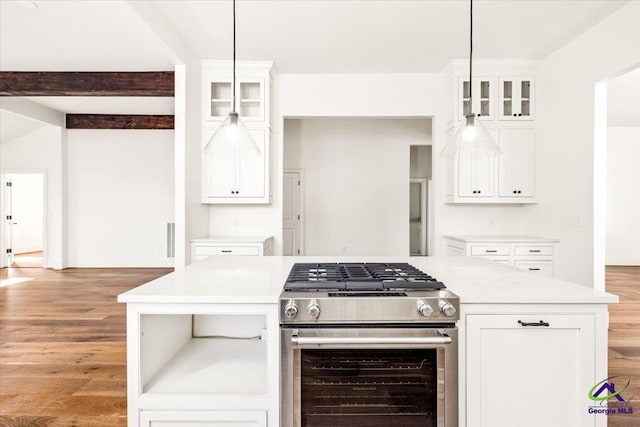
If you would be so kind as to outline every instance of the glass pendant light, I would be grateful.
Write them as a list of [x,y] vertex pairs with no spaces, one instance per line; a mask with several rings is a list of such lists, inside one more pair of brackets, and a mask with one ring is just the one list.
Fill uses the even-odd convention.
[[234,155],[238,154],[242,157],[254,158],[261,156],[261,151],[255,142],[249,131],[242,121],[239,119],[239,115],[236,111],[236,1],[233,0],[233,70],[232,93],[232,109],[228,116],[207,143],[204,149],[205,155],[217,154],[224,155]]
[[[470,113],[465,115],[463,121],[453,135],[448,141],[440,155],[441,158],[451,158],[462,152],[483,152],[493,156],[501,154],[501,150],[479,119],[471,110]],[[470,0],[470,32],[469,77],[469,99],[470,111],[473,107],[472,96],[473,91],[472,68],[473,34],[473,0]]]

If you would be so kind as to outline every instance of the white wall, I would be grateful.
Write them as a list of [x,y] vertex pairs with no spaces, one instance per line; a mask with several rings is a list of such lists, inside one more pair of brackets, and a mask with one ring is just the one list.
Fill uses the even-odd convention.
[[42,251],[44,239],[44,173],[27,173],[23,174],[11,174],[11,181],[12,185],[11,190],[11,212],[13,220],[16,224],[13,227],[12,246],[13,253],[19,254],[24,253]]
[[[274,236],[274,253],[280,254],[282,250],[282,216],[283,124],[285,118],[320,117],[423,117],[432,117],[434,153],[439,153],[444,145],[446,114],[448,113],[444,79],[438,74],[291,74],[276,76],[272,95],[275,101],[271,155],[271,180],[272,204],[265,206],[214,206],[210,208],[209,231],[213,234],[266,234]],[[434,180],[435,214],[435,244],[434,251],[436,255],[444,253],[443,234],[461,233],[476,234],[480,230],[489,233],[501,233],[512,234],[522,232],[521,211],[519,207],[507,206],[453,206],[444,204],[445,179]],[[434,154],[433,175],[438,177],[444,167],[443,161]]]
[[[536,120],[538,127],[536,137],[536,191],[540,204],[526,207],[525,222],[530,233],[547,235],[560,239],[556,256],[555,272],[557,277],[590,286],[594,286],[594,274],[596,287],[602,289],[604,282],[604,270],[595,264],[604,264],[604,248],[594,248],[594,230],[605,226],[594,222],[594,166],[600,157],[594,157],[594,94],[596,82],[616,75],[640,63],[640,50],[637,42],[640,38],[640,2],[630,2],[556,51],[542,61],[537,76],[537,90]],[[595,202],[599,207],[601,202],[599,197]],[[600,260],[594,262],[596,254]]]
[[46,228],[44,259],[44,266],[49,268],[63,269],[65,256],[63,223],[64,209],[61,195],[63,191],[63,168],[62,150],[64,130],[55,126],[47,125],[35,131],[16,139],[0,144],[0,170],[16,172],[46,171],[46,216],[45,220]]
[[431,139],[429,119],[306,118],[286,120],[284,136],[284,168],[304,169],[305,255],[409,255],[409,209],[410,145],[429,143]]
[[168,267],[173,265],[173,258],[167,258],[167,243],[166,224],[174,219],[174,174],[173,131],[166,130],[69,130],[68,135],[68,163],[69,267]]
[[606,265],[640,265],[640,199],[637,188],[640,183],[640,168],[638,164],[640,157],[640,127],[609,127],[607,139],[607,196]]

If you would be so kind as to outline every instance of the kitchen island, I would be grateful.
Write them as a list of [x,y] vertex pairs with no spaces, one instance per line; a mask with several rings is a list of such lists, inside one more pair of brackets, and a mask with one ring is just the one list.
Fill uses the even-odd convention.
[[[544,277],[479,258],[455,257],[211,257],[120,295],[119,301],[127,304],[128,416],[130,426],[176,425],[247,426],[279,426],[279,318],[278,297],[292,265],[297,262],[407,262],[435,277],[460,296],[459,347],[459,426],[605,426],[607,417],[588,414],[588,389],[607,376],[607,304],[617,302],[616,296],[557,279]],[[550,326],[526,328],[521,323],[531,324],[541,322]]]

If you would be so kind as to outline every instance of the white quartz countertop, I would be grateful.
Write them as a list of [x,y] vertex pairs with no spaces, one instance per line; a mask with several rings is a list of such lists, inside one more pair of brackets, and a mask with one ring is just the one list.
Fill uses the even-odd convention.
[[496,243],[557,243],[559,240],[551,238],[523,235],[445,235],[444,237],[448,239],[469,243],[487,242]]
[[204,236],[197,238],[191,239],[191,242],[222,242],[227,243],[227,242],[250,243],[260,242],[262,243],[272,238],[272,236],[261,236],[253,235],[255,236],[241,235],[211,235],[209,236]]
[[259,303],[274,304],[278,302],[278,298],[292,265],[297,262],[407,262],[438,279],[459,296],[461,303],[472,304],[508,303],[539,304],[615,303],[619,300],[617,296],[574,283],[542,276],[478,257],[345,257],[213,256],[154,280],[120,295],[117,301],[129,303]]

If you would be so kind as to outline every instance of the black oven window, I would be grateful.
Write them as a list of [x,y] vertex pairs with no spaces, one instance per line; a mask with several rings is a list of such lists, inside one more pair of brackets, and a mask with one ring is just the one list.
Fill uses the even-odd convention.
[[386,427],[436,427],[437,381],[436,350],[430,349],[404,350],[321,350],[303,350],[301,354],[301,398],[302,426],[310,427],[314,426],[331,427],[349,426]]

